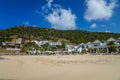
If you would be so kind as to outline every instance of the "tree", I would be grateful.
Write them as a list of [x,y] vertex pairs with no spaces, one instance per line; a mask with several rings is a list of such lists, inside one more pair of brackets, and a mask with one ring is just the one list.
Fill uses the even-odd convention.
[[22,26],[16,26],[8,29],[0,30],[0,37],[3,38],[7,37],[8,38],[18,38],[22,37],[20,38],[26,37],[26,38],[31,40],[32,39],[38,39],[47,40],[45,39],[55,40],[60,39],[58,40],[63,40],[67,41],[71,43],[77,44],[81,43],[85,43],[89,41],[91,42],[97,39],[101,40],[105,40],[111,37],[115,38],[119,38],[120,36],[120,34],[116,33],[108,33],[96,32],[92,32],[80,30],[60,30],[45,28],[41,27],[43,28],[29,26],[25,26],[21,25]]
[[115,42],[110,42],[107,44],[108,46],[109,53],[114,52],[116,52],[116,48],[117,48],[115,44],[113,43]]
[[48,50],[49,44],[47,43],[43,45],[42,46],[44,50]]
[[22,50],[23,51],[25,51],[26,53],[26,51],[34,49],[37,50],[39,49],[39,46],[33,42],[29,42],[29,43],[24,44]]

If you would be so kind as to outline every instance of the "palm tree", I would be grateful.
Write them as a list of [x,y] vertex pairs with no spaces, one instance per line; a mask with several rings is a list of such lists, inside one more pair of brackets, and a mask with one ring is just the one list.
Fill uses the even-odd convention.
[[116,52],[116,48],[117,48],[115,44],[113,43],[115,42],[110,42],[107,44],[108,46],[109,53],[114,52]]

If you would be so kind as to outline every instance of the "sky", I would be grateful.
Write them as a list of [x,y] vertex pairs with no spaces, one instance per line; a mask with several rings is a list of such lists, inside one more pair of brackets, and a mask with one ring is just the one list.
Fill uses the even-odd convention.
[[12,27],[19,25],[26,25],[42,27],[47,28],[52,28],[62,30],[85,30],[95,32],[107,32],[120,33],[120,0],[0,0],[0,29],[4,29]]

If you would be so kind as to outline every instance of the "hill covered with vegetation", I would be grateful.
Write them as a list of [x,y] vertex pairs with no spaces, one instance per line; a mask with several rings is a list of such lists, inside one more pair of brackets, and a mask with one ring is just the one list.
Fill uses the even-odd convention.
[[0,30],[0,38],[5,38],[11,40],[9,39],[18,38],[27,38],[33,40],[33,39],[40,40],[54,40],[52,41],[60,40],[64,42],[77,44],[82,43],[91,42],[97,39],[102,40],[106,40],[111,37],[115,38],[117,38],[115,39],[120,38],[120,34],[118,33],[110,33],[96,32],[92,32],[80,30],[60,30],[45,28],[36,27],[28,26],[16,26],[14,27],[2,30]]

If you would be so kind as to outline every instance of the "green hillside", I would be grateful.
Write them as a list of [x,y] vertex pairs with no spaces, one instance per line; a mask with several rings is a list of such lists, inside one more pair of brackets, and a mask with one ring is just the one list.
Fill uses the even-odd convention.
[[53,29],[43,28],[28,26],[16,26],[8,29],[0,30],[0,37],[3,38],[7,38],[9,39],[21,37],[22,38],[27,38],[33,40],[33,39],[42,40],[58,40],[65,41],[65,42],[78,44],[84,42],[84,43],[93,41],[97,39],[102,40],[106,40],[111,37],[116,38],[120,38],[120,34],[118,33],[111,33],[95,32],[91,32],[80,30],[57,30]]

